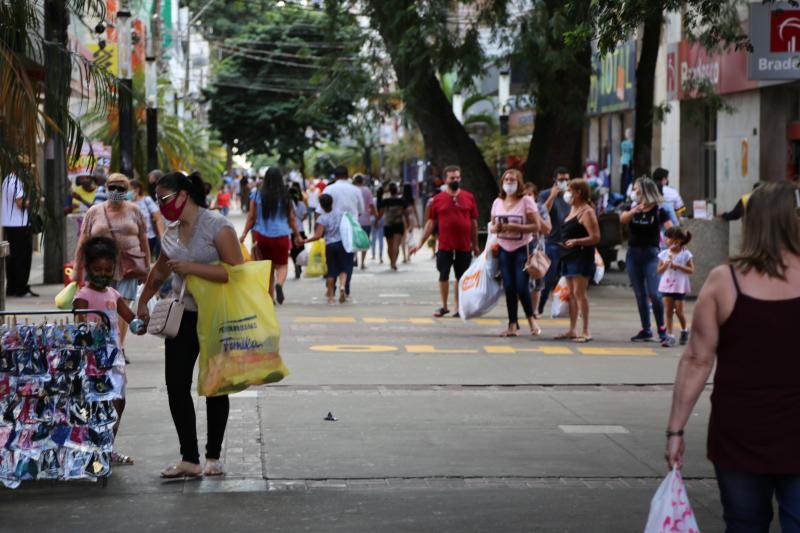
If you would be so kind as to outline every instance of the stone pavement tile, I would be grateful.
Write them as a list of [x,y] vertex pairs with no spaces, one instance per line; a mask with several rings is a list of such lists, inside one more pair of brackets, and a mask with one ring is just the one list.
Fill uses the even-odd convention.
[[[629,453],[603,435],[566,435],[556,428],[561,422],[575,423],[575,416],[542,393],[454,395],[440,392],[419,395],[372,398],[367,403],[357,396],[337,397],[267,397],[262,399],[267,408],[262,409],[267,470],[268,477],[307,479],[350,477],[386,477],[391,478],[445,476],[488,477],[517,476],[652,476],[655,472],[630,457]],[[322,421],[322,414],[331,410],[341,419],[334,423]],[[290,411],[298,414],[287,418],[283,413]]]

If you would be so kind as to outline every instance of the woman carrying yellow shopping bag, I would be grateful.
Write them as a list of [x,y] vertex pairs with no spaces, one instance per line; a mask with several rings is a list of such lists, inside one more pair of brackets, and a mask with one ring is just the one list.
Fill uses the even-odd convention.
[[[241,266],[243,258],[233,225],[217,212],[206,209],[203,181],[198,173],[187,176],[180,172],[173,172],[162,177],[157,183],[156,194],[161,213],[171,223],[163,236],[162,252],[148,277],[139,301],[137,316],[146,323],[150,320],[147,303],[158,291],[169,276],[174,273],[172,290],[174,295],[180,294],[187,276],[192,275],[217,284],[227,284],[230,272],[218,262]],[[186,292],[183,302],[185,308],[176,337],[165,339],[165,373],[170,411],[179,437],[181,460],[161,472],[162,477],[169,478],[223,475],[223,466],[219,460],[229,411],[228,395],[206,397],[208,435],[207,439],[205,468],[201,469],[196,428],[195,410],[191,395],[192,374],[200,349],[198,334],[198,305],[190,294]]]

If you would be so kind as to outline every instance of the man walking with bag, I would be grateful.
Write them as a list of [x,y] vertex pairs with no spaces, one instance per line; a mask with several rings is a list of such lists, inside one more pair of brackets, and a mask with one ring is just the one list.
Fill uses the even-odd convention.
[[446,189],[434,197],[429,208],[428,218],[418,245],[409,250],[410,255],[414,255],[433,233],[434,225],[438,223],[438,248],[436,254],[437,269],[439,273],[439,287],[442,306],[434,314],[435,318],[447,315],[450,311],[447,306],[449,289],[449,279],[451,266],[454,272],[456,280],[454,300],[456,312],[453,316],[458,317],[458,281],[471,264],[471,252],[476,256],[481,253],[478,243],[478,214],[476,202],[472,194],[460,188],[461,181],[460,166],[447,166],[444,170]]
[[544,312],[544,308],[550,293],[558,281],[560,272],[561,238],[561,226],[571,210],[570,206],[564,198],[570,179],[569,171],[563,167],[558,167],[554,173],[554,183],[552,187],[541,192],[538,202],[544,204],[546,210],[548,211],[551,223],[551,231],[546,241],[545,248],[546,253],[551,262],[550,267],[544,279],[544,285],[538,305],[538,314],[540,315]]

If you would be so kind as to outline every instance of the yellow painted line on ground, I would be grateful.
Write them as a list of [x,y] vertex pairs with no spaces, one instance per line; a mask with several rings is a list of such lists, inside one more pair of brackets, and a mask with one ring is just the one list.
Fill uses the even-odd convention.
[[493,354],[505,354],[528,353],[540,353],[548,355],[571,355],[574,353],[568,346],[540,346],[528,348],[517,348],[513,346],[505,345],[500,346],[484,346],[484,350],[488,353]]
[[433,324],[435,323],[433,319],[431,318],[410,318],[409,317],[408,322],[412,324],[419,324],[417,325],[426,324]]
[[476,353],[479,351],[475,349],[438,349],[431,345],[405,345],[406,352],[415,353]]
[[368,324],[383,324],[388,323],[388,319],[384,318],[376,317],[366,317],[362,319],[364,320],[363,321]]
[[315,345],[310,347],[311,351],[332,352],[365,353],[393,352],[398,350],[398,347],[385,345],[345,345]]
[[617,356],[620,355],[643,356],[656,355],[653,349],[647,348],[630,348],[610,347],[606,348],[598,347],[578,347],[577,350],[584,355],[613,355]]
[[500,325],[501,321],[498,319],[476,319],[473,321],[477,324],[482,325]]
[[295,322],[306,323],[356,323],[356,318],[352,317],[336,316],[313,317],[307,316],[299,316],[294,319]]

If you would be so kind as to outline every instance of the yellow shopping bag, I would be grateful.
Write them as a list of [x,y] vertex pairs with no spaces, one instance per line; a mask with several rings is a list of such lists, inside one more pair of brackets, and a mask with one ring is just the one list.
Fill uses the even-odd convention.
[[244,261],[247,262],[251,261],[252,259],[249,249],[247,248],[243,242],[240,242],[240,247]]
[[197,303],[198,309],[198,320],[197,327],[200,346],[200,364],[197,390],[200,396],[216,396],[238,392],[254,385],[277,382],[289,374],[279,354],[280,329],[272,301],[268,296],[268,283],[271,265],[271,261],[254,261],[235,266],[222,265],[228,273],[229,279],[227,283],[215,283],[193,276],[187,276],[187,288]]
[[321,239],[313,242],[309,252],[308,261],[305,272],[306,277],[318,277],[325,276],[327,272],[325,249],[325,239]]
[[78,284],[74,280],[64,287],[55,297],[55,304],[60,309],[72,309],[73,305],[73,300],[78,290]]

